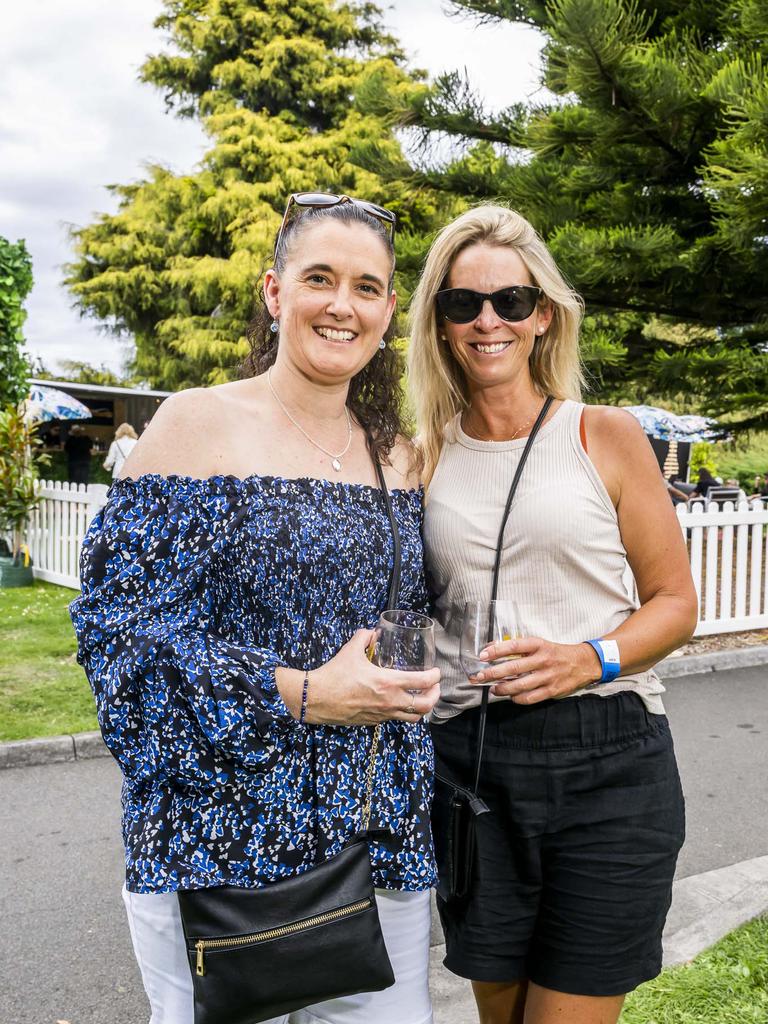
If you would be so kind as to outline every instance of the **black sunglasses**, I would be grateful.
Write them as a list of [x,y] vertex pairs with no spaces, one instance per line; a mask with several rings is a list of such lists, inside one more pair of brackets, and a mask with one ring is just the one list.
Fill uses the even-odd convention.
[[346,203],[351,203],[382,223],[388,230],[389,238],[393,241],[397,219],[394,213],[374,203],[345,195],[339,195],[321,192],[302,192],[292,194],[289,198],[277,237],[275,245],[275,255],[277,254],[283,233],[290,216],[293,207],[323,209]]
[[484,302],[489,299],[496,314],[502,319],[509,322],[522,321],[531,315],[539,298],[543,294],[542,289],[534,286],[520,286],[516,285],[500,289],[492,293],[483,293],[463,288],[444,289],[436,293],[436,300],[438,308],[445,319],[458,324],[469,323],[480,315]]

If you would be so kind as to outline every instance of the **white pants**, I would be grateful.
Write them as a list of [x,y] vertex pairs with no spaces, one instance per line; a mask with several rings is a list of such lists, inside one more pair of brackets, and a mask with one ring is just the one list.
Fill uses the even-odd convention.
[[[395,892],[375,890],[382,930],[396,980],[394,985],[383,991],[345,997],[316,1004],[265,1024],[433,1024],[428,987],[430,920],[430,892]],[[149,1024],[193,1024],[193,988],[176,894],[134,894],[124,888],[123,893],[134,949],[152,1011]]]

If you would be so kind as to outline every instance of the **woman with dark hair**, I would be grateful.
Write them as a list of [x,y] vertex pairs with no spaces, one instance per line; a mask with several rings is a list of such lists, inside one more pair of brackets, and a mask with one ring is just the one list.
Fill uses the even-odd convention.
[[702,466],[699,470],[694,491],[690,497],[699,497],[706,499],[710,488],[722,486],[707,468]]
[[402,545],[401,608],[425,609],[421,540],[422,499],[414,450],[401,431],[398,355],[388,341],[394,306],[394,215],[362,200],[312,193],[290,197],[263,290],[263,308],[248,330],[252,349],[242,381],[176,394],[163,403],[131,455],[84,542],[81,595],[72,605],[81,661],[93,686],[104,739],[124,771],[125,905],[155,1024],[193,1024],[192,988],[176,892],[225,885],[256,888],[294,876],[338,852],[356,829],[371,744],[370,724],[383,723],[370,823],[387,832],[370,846],[380,921],[397,982],[385,991],[334,1000],[291,1014],[291,1022],[427,1024],[432,1019],[427,986],[430,888],[434,881],[429,825],[431,744],[423,719],[438,698],[438,671],[403,672],[378,668],[366,657],[371,631],[386,604],[393,563],[392,532],[373,459],[382,464]]
[[[482,1024],[615,1024],[626,992],[661,970],[661,935],[684,829],[683,799],[655,663],[688,639],[696,623],[697,603],[684,542],[652,449],[636,420],[622,409],[582,404],[579,350],[580,299],[563,278],[550,252],[526,219],[503,205],[472,208],[443,229],[432,244],[412,305],[411,376],[428,479],[424,540],[429,577],[435,592],[438,662],[442,666],[441,697],[432,715],[438,777],[476,790],[490,812],[477,816],[474,867],[459,887],[443,877],[438,905],[446,938],[446,967],[472,982]],[[499,600],[514,604],[502,632],[480,632],[480,659],[461,669],[462,615],[466,603],[489,601],[496,565]],[[435,824],[450,818],[450,786],[439,782]],[[438,861],[455,836],[435,830]],[[640,601],[626,583],[630,565]]]

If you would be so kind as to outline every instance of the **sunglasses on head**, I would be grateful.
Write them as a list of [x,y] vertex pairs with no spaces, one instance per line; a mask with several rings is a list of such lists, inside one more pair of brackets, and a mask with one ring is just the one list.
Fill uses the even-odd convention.
[[437,307],[444,318],[454,323],[462,324],[469,323],[480,315],[484,302],[488,299],[499,318],[509,322],[522,321],[531,315],[539,298],[543,293],[539,287],[515,285],[500,289],[492,293],[483,293],[463,288],[454,288],[441,290],[436,293]]
[[277,237],[275,247],[275,255],[278,251],[283,233],[290,218],[292,207],[323,209],[346,203],[351,203],[381,223],[387,228],[390,239],[394,239],[396,223],[396,214],[374,203],[345,195],[339,195],[321,192],[302,192],[292,194],[289,198]]

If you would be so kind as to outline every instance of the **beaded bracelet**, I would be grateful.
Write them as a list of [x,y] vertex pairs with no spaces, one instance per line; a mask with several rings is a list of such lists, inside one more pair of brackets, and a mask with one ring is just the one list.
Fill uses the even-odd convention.
[[303,688],[299,722],[302,725],[305,721],[307,706],[309,683],[309,670],[306,670],[304,675],[303,684]]

